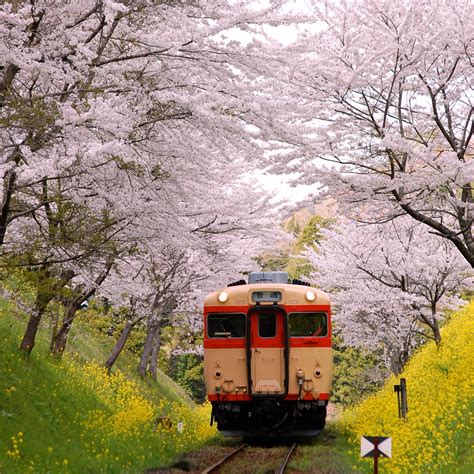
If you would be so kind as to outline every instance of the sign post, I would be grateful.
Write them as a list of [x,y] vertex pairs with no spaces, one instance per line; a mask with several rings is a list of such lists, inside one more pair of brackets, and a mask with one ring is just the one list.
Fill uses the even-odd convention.
[[374,474],[378,474],[378,457],[386,457],[391,458],[391,437],[374,436],[361,436],[361,457],[374,457]]
[[400,378],[400,385],[394,385],[394,390],[397,394],[398,408],[399,419],[400,418],[406,419],[408,410],[407,397],[407,386],[405,378]]

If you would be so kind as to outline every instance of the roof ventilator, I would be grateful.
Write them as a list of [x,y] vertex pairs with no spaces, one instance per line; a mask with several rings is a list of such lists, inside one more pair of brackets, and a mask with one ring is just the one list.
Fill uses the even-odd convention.
[[310,286],[312,285],[308,282],[301,280],[297,279],[293,279],[291,283],[295,285]]

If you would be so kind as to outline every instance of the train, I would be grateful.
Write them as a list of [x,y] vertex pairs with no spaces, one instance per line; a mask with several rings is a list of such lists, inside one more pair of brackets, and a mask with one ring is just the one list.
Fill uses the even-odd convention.
[[204,374],[207,396],[212,406],[210,424],[216,423],[219,431],[226,436],[315,436],[324,428],[332,380],[331,311],[330,299],[326,293],[301,280],[294,279],[290,281],[286,272],[253,272],[248,275],[248,281],[240,280],[207,295],[204,301]]

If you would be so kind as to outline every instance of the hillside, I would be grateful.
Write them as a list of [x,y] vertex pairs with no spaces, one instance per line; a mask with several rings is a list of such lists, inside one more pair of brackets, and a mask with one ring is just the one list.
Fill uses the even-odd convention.
[[0,299],[0,472],[10,473],[31,471],[40,472],[141,472],[149,467],[167,464],[181,452],[200,446],[216,433],[209,425],[209,406],[196,407],[179,387],[161,372],[157,382],[144,382],[135,375],[137,361],[129,354],[123,354],[115,371],[110,376],[101,366],[113,341],[89,332],[87,326],[78,321],[71,338],[69,351],[60,359],[52,358],[48,352],[48,332],[42,330],[30,359],[26,361],[18,350],[19,338],[26,323],[25,315],[4,299]]
[[352,470],[368,472],[373,461],[359,458],[360,435],[392,437],[392,459],[381,459],[382,472],[405,473],[474,473],[473,439],[474,377],[474,365],[472,361],[474,350],[474,301],[459,311],[453,314],[442,330],[443,341],[439,349],[432,341],[421,348],[412,358],[401,376],[407,379],[409,418],[405,421],[398,418],[397,401],[393,386],[400,382],[393,377],[388,380],[382,390],[367,399],[359,406],[345,413],[340,427],[350,439],[354,465]]

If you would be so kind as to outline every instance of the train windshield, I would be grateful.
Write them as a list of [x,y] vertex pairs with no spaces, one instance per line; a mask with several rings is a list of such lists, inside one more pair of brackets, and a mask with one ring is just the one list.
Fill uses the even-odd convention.
[[319,312],[315,313],[289,313],[289,335],[292,337],[320,337],[327,336],[328,332],[328,319],[326,313]]
[[208,337],[213,338],[229,338],[227,337],[241,338],[245,337],[246,315],[242,314],[231,313],[227,314],[223,313],[214,313],[208,315],[207,322],[207,329]]

